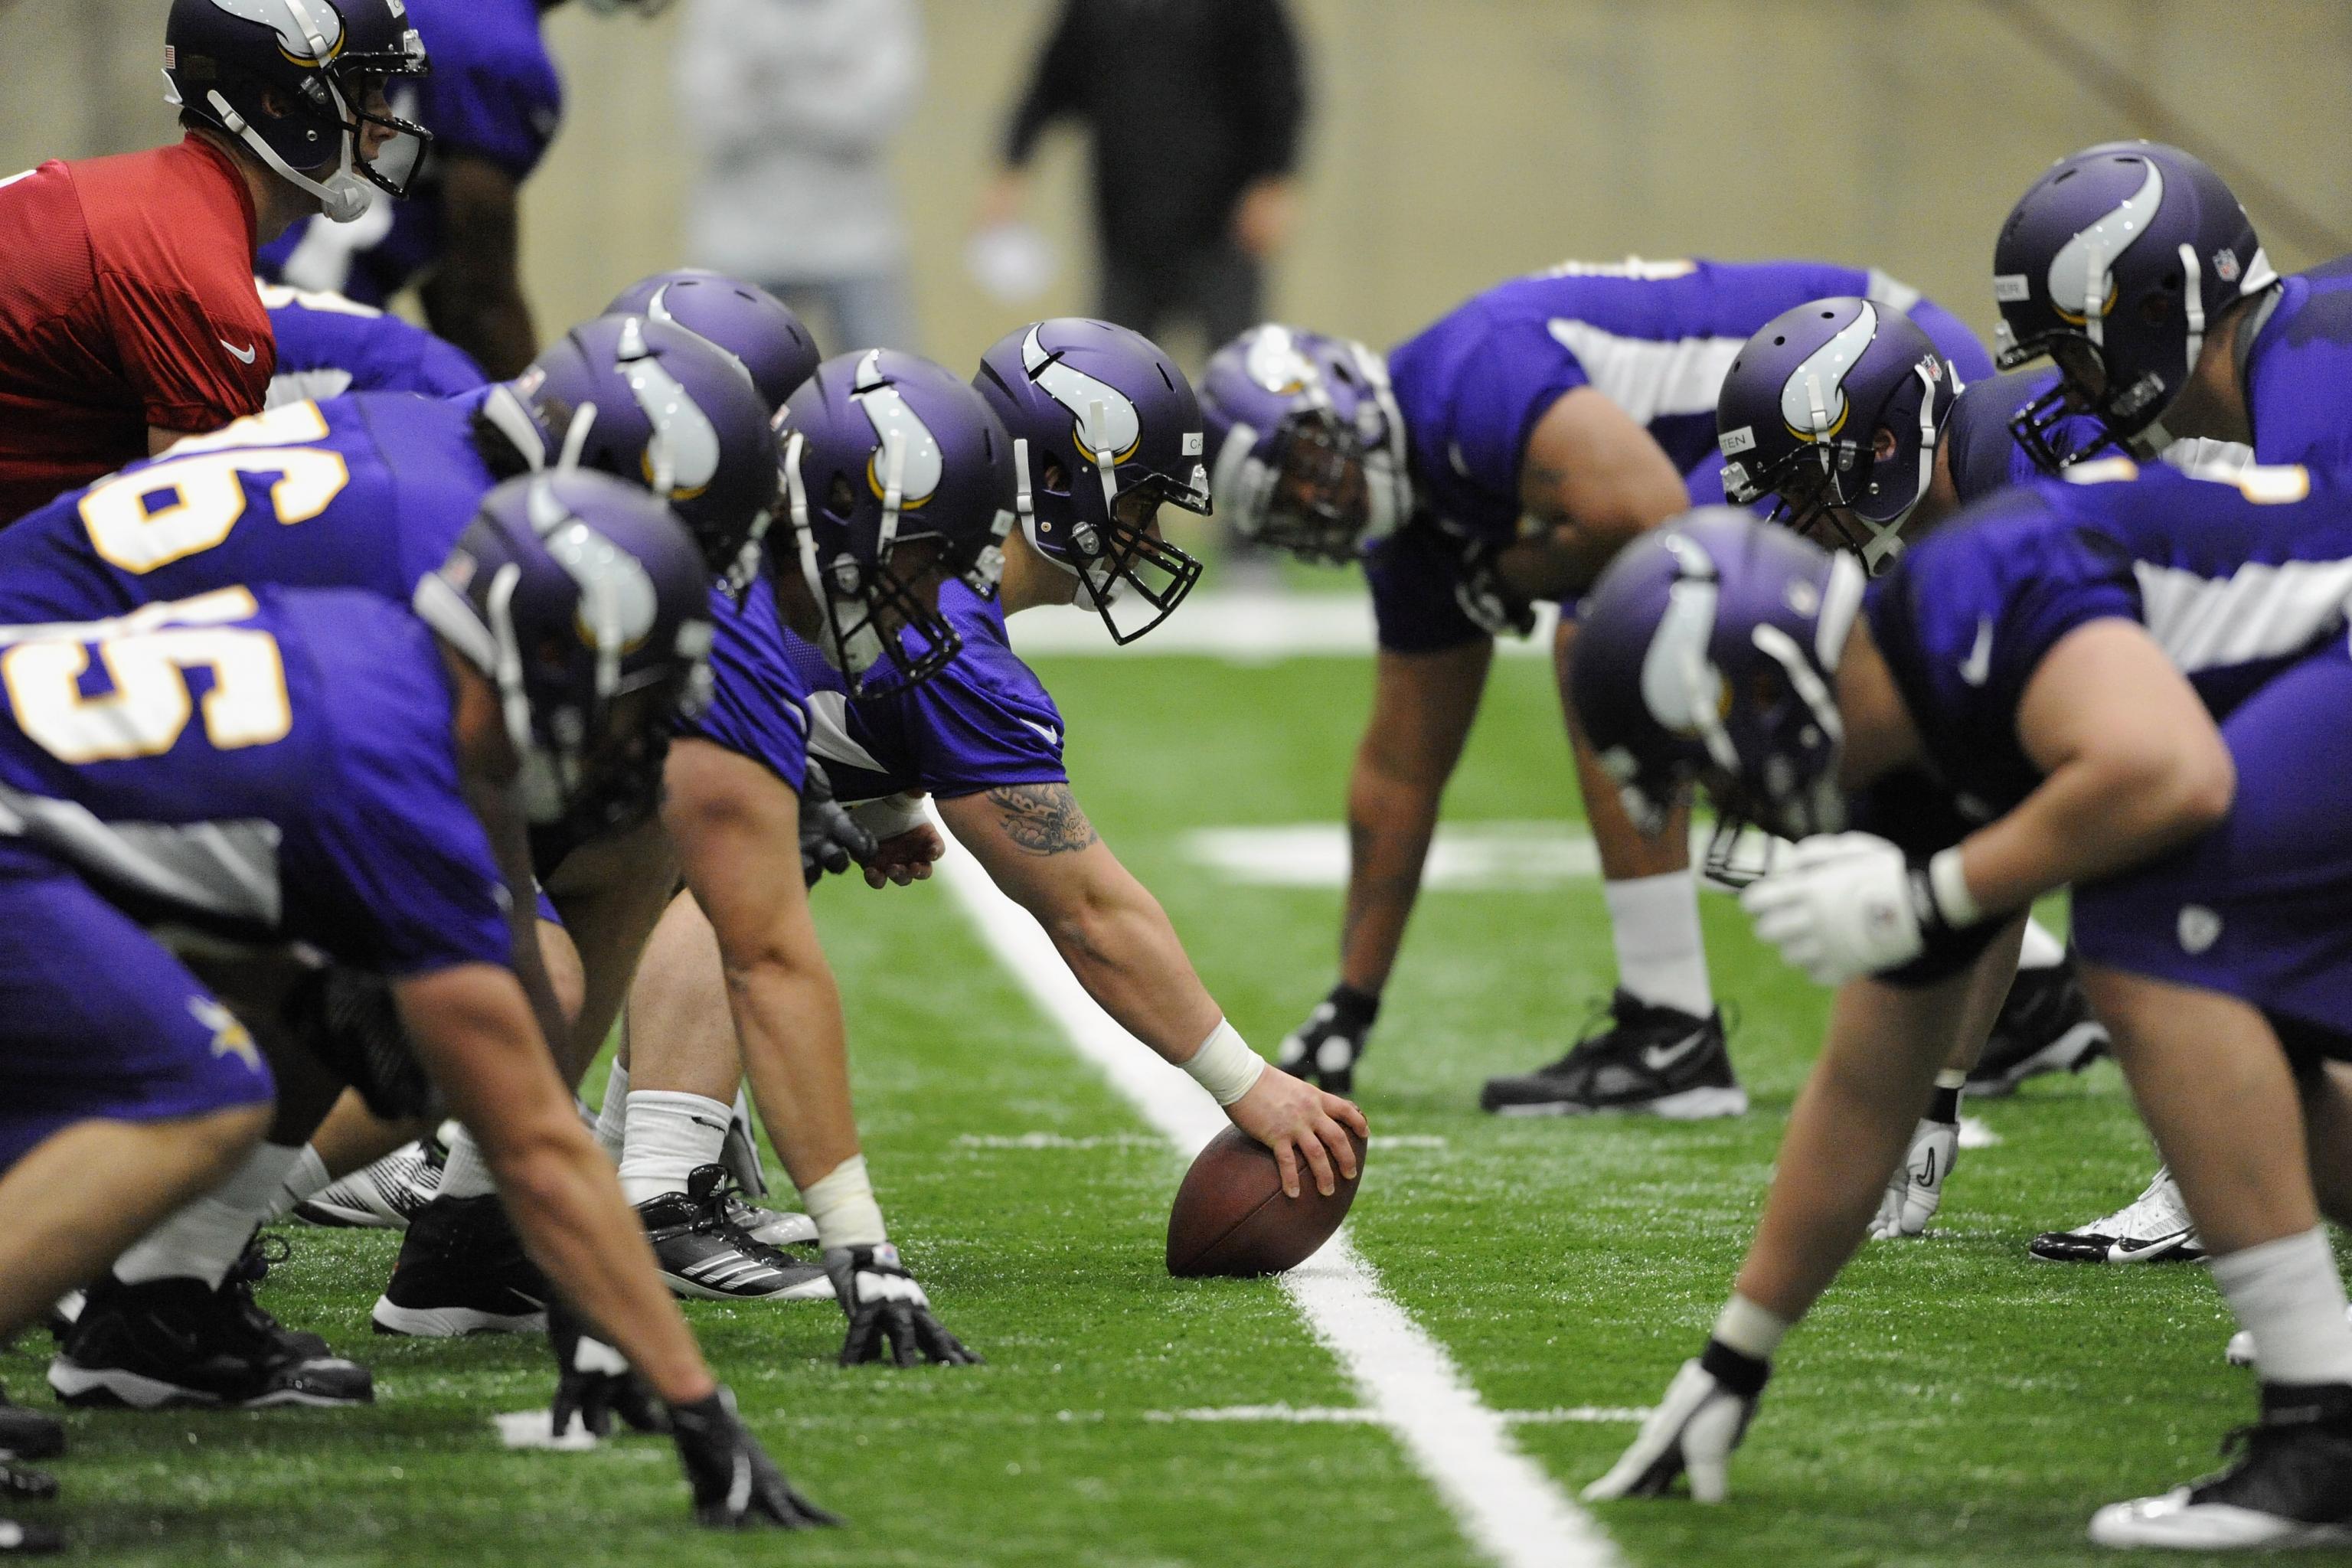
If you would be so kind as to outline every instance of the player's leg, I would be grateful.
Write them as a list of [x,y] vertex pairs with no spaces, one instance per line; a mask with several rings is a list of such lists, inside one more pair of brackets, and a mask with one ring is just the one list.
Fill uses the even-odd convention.
[[1517,1115],[1631,1111],[1688,1119],[1741,1114],[1748,1100],[1735,1079],[1708,978],[1695,879],[1689,860],[1687,812],[1678,809],[1658,837],[1644,836],[1633,823],[1578,724],[1569,685],[1575,637],[1574,622],[1563,617],[1554,642],[1555,672],[1582,800],[1600,860],[1619,972],[1607,1025],[1577,1043],[1565,1057],[1531,1073],[1490,1079],[1481,1098],[1486,1110]]
[[2080,1072],[2106,1051],[2106,1030],[2091,1011],[2066,946],[2037,921],[2029,919],[2015,978],[2001,1009],[1969,1070],[1968,1091],[1984,1098],[2011,1094],[2028,1078],[2056,1072]]

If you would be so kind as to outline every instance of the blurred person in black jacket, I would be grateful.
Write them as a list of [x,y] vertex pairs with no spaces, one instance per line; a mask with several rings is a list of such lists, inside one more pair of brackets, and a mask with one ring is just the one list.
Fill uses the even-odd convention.
[[1066,0],[1008,129],[1002,171],[982,204],[983,227],[1014,221],[1025,198],[1025,167],[1044,130],[1065,117],[1081,122],[1092,138],[1096,226],[1100,254],[1100,316],[1156,338],[1176,318],[1196,323],[1212,347],[1262,320],[1263,263],[1285,242],[1296,211],[1293,177],[1307,109],[1299,43],[1283,0]]

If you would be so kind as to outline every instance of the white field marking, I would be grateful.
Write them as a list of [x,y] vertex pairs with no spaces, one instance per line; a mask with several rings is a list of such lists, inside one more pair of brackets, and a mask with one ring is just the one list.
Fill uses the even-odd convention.
[[[1157,1423],[1192,1422],[1358,1425],[1381,1423],[1380,1413],[1364,1407],[1297,1407],[1277,1404],[1144,1412],[1145,1420]],[[1496,1411],[1496,1417],[1507,1426],[1572,1424],[1634,1424],[1647,1419],[1652,1411],[1645,1407],[1575,1406],[1530,1411]]]
[[[1353,593],[1261,592],[1196,593],[1149,637],[1122,647],[1109,640],[1097,614],[1072,606],[1038,607],[1023,613],[1011,628],[1012,646],[1023,657],[1213,657],[1251,666],[1309,655],[1370,657],[1377,646],[1370,597]],[[1497,652],[1506,657],[1549,657],[1557,612],[1548,605],[1538,606],[1538,625],[1529,638],[1497,637]]]
[[[1595,1521],[1515,1443],[1503,1418],[1482,1403],[1448,1356],[1381,1288],[1377,1274],[1356,1252],[1344,1226],[1320,1251],[1278,1281],[1316,1335],[1338,1357],[1372,1417],[1388,1428],[1447,1504],[1474,1544],[1503,1568],[1614,1568],[1622,1560]],[[1034,920],[999,890],[973,859],[951,841],[940,872],[987,944],[1080,1054],[1102,1072],[1144,1120],[1189,1157],[1229,1123],[1206,1092],[1118,1026],[1087,996]]]
[[[1115,1147],[1159,1146],[1162,1140],[1138,1134],[1072,1135],[1034,1131],[1018,1134],[961,1134],[954,1142],[961,1148],[993,1151],[1087,1151]],[[1445,1149],[1449,1141],[1440,1134],[1375,1134],[1370,1142],[1375,1149]]]
[[2000,1146],[2003,1142],[2002,1138],[1979,1118],[1964,1115],[1960,1118],[1958,1138],[1958,1148],[1967,1149],[1981,1149]]
[[[1601,877],[1597,850],[1588,831],[1557,821],[1486,821],[1440,825],[1424,864],[1422,886],[1426,891],[1538,890]],[[1184,854],[1231,881],[1246,885],[1301,888],[1339,888],[1347,883],[1349,850],[1342,826],[1328,822],[1193,830],[1182,837]],[[1695,862],[1703,858],[1710,827],[1694,824],[1691,849]],[[1699,886],[1709,892],[1728,890],[1701,877]]]

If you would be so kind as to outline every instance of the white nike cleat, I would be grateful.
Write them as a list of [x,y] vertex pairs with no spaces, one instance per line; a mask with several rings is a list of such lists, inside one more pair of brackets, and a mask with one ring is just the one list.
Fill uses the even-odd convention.
[[2141,1263],[2163,1260],[2197,1262],[2206,1256],[2178,1188],[2167,1168],[2160,1168],[2143,1193],[2124,1209],[2074,1231],[2044,1233],[2030,1243],[2030,1254],[2041,1260],[2098,1263]]
[[[2248,1331],[2242,1330],[2234,1333],[2226,1344],[2225,1358],[2230,1365],[2251,1368],[2254,1363],[2254,1352],[2252,1335]],[[2347,1321],[2352,1321],[2352,1306],[2347,1306]]]

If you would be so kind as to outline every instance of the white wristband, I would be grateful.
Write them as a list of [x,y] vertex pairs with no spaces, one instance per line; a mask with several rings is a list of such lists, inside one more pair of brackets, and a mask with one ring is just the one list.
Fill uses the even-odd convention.
[[1248,1092],[1266,1068],[1265,1060],[1252,1049],[1228,1022],[1223,1019],[1192,1057],[1180,1064],[1184,1071],[1211,1094],[1220,1106],[1230,1106]]
[[1735,1291],[1723,1309],[1711,1336],[1734,1351],[1761,1361],[1769,1361],[1791,1325],[1787,1321]]
[[885,841],[929,823],[921,795],[906,793],[859,803],[850,808],[851,817],[878,841]]
[[820,1246],[825,1249],[858,1246],[879,1246],[888,1239],[881,1213],[874,1196],[863,1154],[845,1160],[826,1176],[801,1190],[803,1203],[818,1230]]
[[1956,845],[1937,853],[1927,864],[1929,888],[1937,905],[1937,911],[1948,926],[1956,929],[1975,925],[1983,915],[1969,889],[1963,871],[1961,848]]

